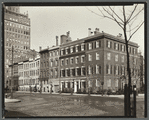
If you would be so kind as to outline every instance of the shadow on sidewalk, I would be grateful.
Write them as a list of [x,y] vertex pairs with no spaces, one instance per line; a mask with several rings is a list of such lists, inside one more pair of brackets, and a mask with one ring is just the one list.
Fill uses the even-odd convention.
[[14,111],[9,111],[5,110],[4,116],[6,117],[4,118],[16,118],[27,117],[31,117],[31,116],[20,112]]

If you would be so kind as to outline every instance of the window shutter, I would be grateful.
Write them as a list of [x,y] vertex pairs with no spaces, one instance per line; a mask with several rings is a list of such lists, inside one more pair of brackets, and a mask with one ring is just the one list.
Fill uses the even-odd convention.
[[84,51],[85,49],[85,44],[84,46]]
[[101,75],[101,66],[99,66],[99,72]]
[[95,44],[95,49],[96,47],[96,43],[99,41],[96,41]]
[[87,43],[87,50],[89,50],[89,43]]
[[112,42],[110,42],[110,48],[112,48]]
[[108,65],[106,65],[106,74],[108,74]]
[[68,50],[68,55],[70,52],[70,47]]
[[119,74],[119,65],[118,67],[118,76]]
[[101,47],[101,41],[99,41],[99,47]]
[[116,43],[114,43],[114,49],[116,49]]
[[93,48],[93,41],[92,43],[92,50]]
[[81,68],[79,68],[79,75],[81,75]]
[[112,64],[111,66],[111,75],[112,73]]
[[114,74],[116,74],[116,66],[114,66]]
[[94,67],[94,74],[96,74],[96,64]]
[[108,46],[108,40],[107,42],[107,48]]
[[75,45],[73,48],[73,54],[75,51]]
[[119,49],[119,43],[118,45],[118,51]]
[[81,51],[81,44],[79,47],[79,51]]

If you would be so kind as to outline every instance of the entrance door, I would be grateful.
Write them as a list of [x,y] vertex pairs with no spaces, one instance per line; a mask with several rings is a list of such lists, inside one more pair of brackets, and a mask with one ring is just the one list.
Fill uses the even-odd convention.
[[57,93],[58,93],[59,87],[59,85],[55,85],[54,88],[54,92]]

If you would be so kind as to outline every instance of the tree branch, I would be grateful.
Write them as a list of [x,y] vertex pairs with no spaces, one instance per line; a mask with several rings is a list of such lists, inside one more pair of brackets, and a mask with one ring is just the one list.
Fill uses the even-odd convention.
[[144,6],[135,16],[130,19],[129,18],[129,22],[128,20],[127,23],[131,22],[134,18],[138,16],[144,9]]
[[127,20],[127,23],[129,21],[136,9],[138,5],[139,4],[136,4],[133,10]]
[[141,24],[133,33],[129,38],[128,41],[130,40],[133,35],[137,32],[139,28],[143,25],[144,21],[141,23]]
[[109,5],[110,10],[123,22],[124,22],[115,12]]
[[117,24],[123,29],[123,26],[120,25],[123,25],[121,22],[117,21],[117,19],[107,10],[103,7],[103,10],[112,17]]

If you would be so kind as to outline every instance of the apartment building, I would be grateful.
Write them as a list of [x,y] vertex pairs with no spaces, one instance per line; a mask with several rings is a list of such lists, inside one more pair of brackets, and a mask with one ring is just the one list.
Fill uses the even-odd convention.
[[[4,59],[5,63],[5,87],[8,86],[9,81],[8,80],[10,76],[9,73],[9,65],[12,64],[12,59],[14,64],[18,62],[18,57],[23,54],[27,53],[28,50],[29,52],[30,46],[30,19],[28,17],[28,13],[23,13],[25,14],[20,13],[20,7],[16,6],[5,6],[4,9],[4,47],[5,55]],[[12,51],[13,53],[13,60],[12,57]],[[27,57],[27,54],[26,55]]]

